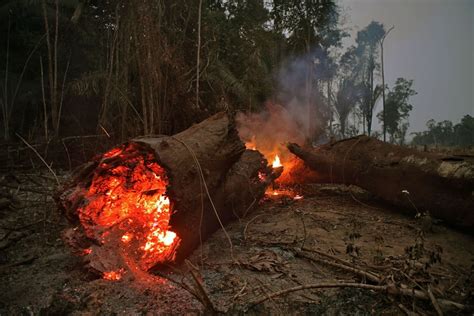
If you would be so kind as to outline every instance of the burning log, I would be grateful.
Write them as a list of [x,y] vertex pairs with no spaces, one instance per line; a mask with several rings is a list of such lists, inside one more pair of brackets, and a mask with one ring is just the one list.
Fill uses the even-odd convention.
[[474,226],[474,158],[469,156],[448,156],[423,152],[386,143],[367,136],[359,136],[352,138],[312,148],[303,148],[293,143],[288,145],[289,150],[304,161],[306,165],[316,172],[312,177],[312,182],[327,183],[353,184],[361,187],[381,198],[396,205],[422,212],[428,211],[430,215],[444,220],[449,223],[467,228]]
[[235,128],[234,120],[225,113],[220,113],[174,136],[146,137],[134,139],[97,157],[77,171],[72,179],[61,191],[58,197],[58,204],[69,220],[78,226],[65,232],[65,239],[84,255],[90,267],[102,273],[105,278],[118,280],[124,272],[124,268],[139,271],[147,270],[158,264],[183,260],[204,240],[224,224],[249,212],[263,196],[266,188],[280,173],[267,166],[267,161],[258,151],[246,150]]

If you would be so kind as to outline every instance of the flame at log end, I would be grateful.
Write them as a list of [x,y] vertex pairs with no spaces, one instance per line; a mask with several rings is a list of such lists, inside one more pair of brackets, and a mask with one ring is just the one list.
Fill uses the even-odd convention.
[[281,163],[280,159],[278,155],[275,155],[275,157],[272,163],[272,168],[276,168],[283,167],[283,165]]

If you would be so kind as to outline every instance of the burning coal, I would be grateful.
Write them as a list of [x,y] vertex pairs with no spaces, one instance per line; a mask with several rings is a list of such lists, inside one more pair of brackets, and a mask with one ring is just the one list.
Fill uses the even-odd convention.
[[[165,170],[158,164],[152,152],[143,153],[134,143],[130,143],[113,149],[103,155],[98,167],[95,171],[91,184],[84,196],[88,202],[78,209],[79,219],[88,237],[101,242],[103,247],[120,249],[126,263],[136,263],[140,269],[147,270],[158,262],[169,261],[173,259],[175,246],[179,243],[179,237],[170,229],[169,224],[171,212],[169,199],[166,195],[168,180]],[[118,277],[116,272],[103,273],[105,278],[114,279]]]

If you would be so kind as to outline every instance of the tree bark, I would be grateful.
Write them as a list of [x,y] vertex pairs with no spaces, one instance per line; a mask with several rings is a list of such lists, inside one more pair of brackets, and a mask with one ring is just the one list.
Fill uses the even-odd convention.
[[[224,224],[243,216],[257,205],[259,200],[263,197],[266,187],[278,176],[258,151],[246,150],[236,130],[233,118],[224,113],[218,113],[212,117],[174,136],[146,137],[131,140],[142,148],[154,152],[158,164],[166,169],[169,182],[166,193],[170,200],[172,213],[169,224],[171,228],[179,237],[181,241],[175,252],[175,261],[180,262],[199,246],[200,240],[204,240]],[[85,203],[84,193],[90,185],[92,178],[99,168],[102,158],[99,156],[76,172],[73,178],[59,193],[57,200],[60,208],[72,223],[79,225],[78,208]],[[74,236],[76,248],[84,248],[84,238]],[[97,260],[108,260],[101,257]],[[105,256],[110,252],[104,252]]]
[[314,182],[327,183],[353,184],[361,187],[390,203],[418,212],[429,212],[431,216],[441,219],[448,223],[463,227],[470,228],[474,226],[474,156],[449,156],[438,154],[423,153],[416,150],[385,143],[373,138],[365,136],[358,136],[334,143],[327,144],[314,148],[303,148],[295,144],[288,144],[289,150],[304,161],[307,166],[315,171],[310,180]]

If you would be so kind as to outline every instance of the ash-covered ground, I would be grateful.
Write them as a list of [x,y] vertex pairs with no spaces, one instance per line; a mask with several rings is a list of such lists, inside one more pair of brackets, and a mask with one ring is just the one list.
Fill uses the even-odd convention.
[[[415,211],[402,213],[392,207],[382,204],[361,189],[329,185],[316,185],[300,187],[298,192],[305,198],[298,200],[280,196],[262,201],[257,209],[244,218],[225,227],[230,241],[223,230],[218,231],[193,253],[188,263],[173,267],[162,267],[152,274],[144,274],[132,279],[113,281],[104,280],[84,270],[81,258],[72,254],[61,239],[61,232],[69,225],[58,212],[52,197],[56,187],[55,180],[48,172],[33,171],[2,175],[0,179],[0,315],[66,315],[195,314],[215,312],[233,314],[325,314],[329,315],[366,314],[398,315],[403,313],[436,314],[436,305],[446,314],[469,314],[473,312],[446,305],[444,301],[452,301],[467,307],[474,304],[474,237],[425,218],[415,218]],[[432,295],[433,300],[405,295],[389,295],[384,291],[363,287],[315,288],[310,285],[321,284],[355,283],[373,286],[390,284]],[[380,279],[380,285],[363,276],[364,272]]]

